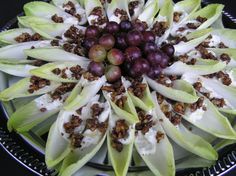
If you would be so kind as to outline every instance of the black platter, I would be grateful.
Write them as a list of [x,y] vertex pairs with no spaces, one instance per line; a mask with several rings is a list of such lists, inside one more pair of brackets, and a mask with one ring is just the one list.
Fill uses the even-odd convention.
[[[3,149],[12,157],[24,166],[30,170],[38,175],[56,175],[55,171],[47,169],[46,165],[44,161],[44,155],[31,146],[30,144],[19,135],[15,133],[10,133],[7,129],[6,125],[7,121],[7,113],[2,103],[0,103],[0,115],[1,113],[0,122],[0,144]],[[209,168],[185,169],[186,170],[177,171],[176,175],[187,176],[208,176],[223,175],[233,169],[236,169],[236,143],[227,147],[220,151],[219,155],[219,159],[213,167]],[[236,29],[236,19],[226,12],[224,12],[223,16],[223,20],[225,27],[232,28]],[[17,23],[17,17],[9,21],[4,27],[0,28],[0,32],[1,31],[16,27]],[[87,163],[88,166],[96,168],[100,170],[107,170],[111,169],[110,166],[105,166],[92,163]],[[147,170],[147,167],[141,167],[140,170]],[[203,4],[204,5],[208,4],[208,2],[204,1]],[[134,171],[131,167],[130,172]]]

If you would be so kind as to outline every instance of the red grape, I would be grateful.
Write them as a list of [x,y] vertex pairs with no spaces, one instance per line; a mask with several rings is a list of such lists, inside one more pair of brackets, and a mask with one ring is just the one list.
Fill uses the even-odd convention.
[[159,66],[155,66],[157,67],[151,67],[148,72],[147,74],[150,78],[154,78],[158,77],[162,70],[163,69]]
[[84,47],[88,50],[93,46],[93,45],[98,44],[98,40],[95,38],[87,38],[85,39],[84,40],[84,41],[82,45]]
[[100,45],[97,44],[90,48],[89,53],[89,58],[94,61],[97,62],[101,62],[105,60],[106,58],[107,53],[104,47]]
[[120,29],[125,32],[127,32],[132,29],[132,23],[128,20],[123,20],[125,21],[121,21],[120,24]]
[[172,57],[174,55],[175,49],[173,45],[169,44],[165,44],[165,45],[161,47],[161,50],[165,53],[170,57]]
[[133,28],[138,31],[143,32],[147,29],[147,27],[144,23],[140,22],[136,22],[134,23],[133,24]]
[[126,39],[126,34],[124,33],[119,33],[116,37],[116,47],[120,49],[124,49],[127,48],[128,44],[127,46]]
[[157,45],[153,42],[148,42],[144,44],[143,49],[144,53],[147,55],[152,52],[155,52],[157,49]]
[[155,34],[151,31],[145,31],[141,34],[143,34],[143,40],[146,42],[155,42]]
[[100,37],[99,42],[99,44],[103,46],[106,50],[108,50],[112,48],[113,48],[113,47],[115,44],[115,37],[114,39],[113,35],[109,34],[104,34],[104,35]]
[[105,73],[105,74],[107,81],[111,83],[114,82],[118,81],[121,77],[121,70],[119,66],[110,65],[108,66],[107,67]]
[[111,22],[108,22],[105,28],[106,32],[113,34],[117,34],[115,33],[119,32],[119,24],[113,21],[109,21]]
[[121,50],[114,48],[110,50],[107,55],[107,58],[110,63],[114,65],[121,65],[124,61],[125,58],[124,55]]
[[99,77],[103,75],[105,70],[104,64],[101,62],[97,62],[91,61],[88,66],[88,71],[94,75],[96,76],[100,76]]
[[133,31],[129,31],[127,35],[126,40],[128,44],[128,45],[133,46],[139,46],[142,42],[142,37],[143,37],[141,33],[142,32],[140,32],[136,30],[131,30]]
[[162,59],[160,65],[162,68],[166,68],[168,65],[170,58],[164,53],[162,53]]
[[162,52],[159,50],[155,51],[157,52],[151,52],[147,55],[147,59],[151,65],[157,66],[160,65],[162,58]]
[[150,66],[147,60],[143,59],[139,59],[135,61],[131,69],[131,75],[134,77],[138,77],[142,75],[143,74],[147,73],[149,71],[150,67]]
[[127,48],[126,47],[125,54],[126,61],[131,63],[132,62],[133,62],[139,58],[142,57],[142,53],[140,49],[139,48],[134,46],[131,46]]
[[100,33],[99,28],[96,26],[88,26],[85,32],[85,34],[86,38],[97,37],[99,37]]

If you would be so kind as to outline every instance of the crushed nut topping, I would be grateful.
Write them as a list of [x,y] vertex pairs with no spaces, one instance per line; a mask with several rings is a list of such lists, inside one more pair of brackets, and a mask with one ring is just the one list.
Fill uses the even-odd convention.
[[62,17],[60,17],[56,14],[54,14],[51,18],[51,20],[55,22],[56,23],[63,23],[64,21]]
[[220,82],[221,80],[222,84],[229,86],[232,82],[231,78],[230,78],[229,74],[222,72],[224,71],[220,71],[212,74],[206,75],[204,75],[204,77],[211,78],[217,78]]
[[181,114],[184,114],[186,108],[184,103],[178,102],[176,102],[173,107],[174,111]]
[[220,42],[218,46],[220,48],[230,48],[223,43],[223,42]]
[[199,97],[199,99],[197,100],[198,101],[192,104],[190,104],[190,111],[192,112],[196,111],[196,110],[201,108],[205,111],[206,111],[206,107],[202,104],[204,104],[204,97]]
[[182,15],[182,13],[180,12],[174,12],[173,17],[174,22],[177,22],[175,23],[179,22],[180,18]]
[[96,103],[92,105],[91,108],[92,113],[92,117],[96,117],[100,115],[104,110],[104,108],[100,107],[99,104]]
[[69,122],[65,123],[63,127],[64,127],[66,133],[70,134],[74,133],[75,128],[79,127],[81,125],[82,121],[82,120],[79,116],[73,115],[72,116]]
[[107,22],[107,18],[106,15],[103,14],[103,10],[102,7],[96,7],[91,11],[90,15],[94,15],[98,17],[96,20],[91,20],[91,24],[97,26],[99,26],[104,24]]
[[29,87],[28,92],[32,94],[33,93],[36,91],[37,91],[45,87],[50,85],[50,81],[45,79],[34,76],[33,75],[30,79],[30,83]]
[[155,80],[157,81],[155,82],[165,85],[167,87],[172,87],[173,85],[172,81],[168,75],[160,74]]
[[196,49],[197,50],[200,52],[202,58],[204,59],[208,59],[217,60],[217,58],[210,52],[208,52],[208,51],[205,47],[200,44],[200,45],[197,46]]
[[[109,92],[111,92],[111,100],[114,102],[115,101],[117,96],[122,95],[125,91],[125,89],[121,81],[118,81],[108,86],[103,86],[101,89],[101,90]],[[123,100],[121,99],[120,101],[123,101],[125,99],[123,97]]]
[[53,93],[51,93],[51,98],[54,99],[60,99],[60,100],[62,99],[62,95],[63,95],[68,92],[73,91],[71,90],[75,87],[76,83],[62,83],[62,85],[61,85],[55,89]]
[[163,21],[164,22],[160,22],[156,21],[151,30],[159,37],[161,37],[165,32],[168,28],[168,23]]
[[195,19],[201,23],[205,23],[203,22],[207,21],[207,18],[199,16]]
[[128,20],[129,19],[126,11],[122,9],[116,8],[114,12],[114,15],[120,18],[121,21],[126,20]]
[[220,55],[220,60],[224,61],[228,64],[229,63],[231,59],[229,55],[225,53],[224,53]]
[[163,139],[164,139],[165,136],[163,132],[159,131],[157,131],[156,136],[157,143],[158,143]]
[[141,131],[144,136],[154,124],[155,126],[155,124],[152,119],[152,115],[148,114],[147,114],[143,111],[139,109],[137,109],[138,113],[139,120],[140,120],[135,126],[136,131]]
[[77,133],[78,134],[73,133],[70,138],[71,140],[71,146],[75,148],[80,148],[82,145],[81,146],[82,142],[83,138],[84,138],[83,134]]
[[125,120],[121,119],[123,120],[117,120],[114,128],[112,129],[111,136],[112,139],[111,146],[119,152],[121,152],[123,149],[123,145],[119,140],[119,139],[123,139],[127,138],[129,134],[128,133],[129,127]]
[[26,33],[23,33],[15,38],[15,41],[19,43],[25,42],[34,41],[42,40],[42,38],[40,34],[36,33],[31,36],[30,34],[25,32]]
[[146,83],[142,83],[140,80],[134,79],[130,79],[131,83],[131,85],[128,89],[128,91],[132,92],[134,95],[141,99],[142,98],[144,97],[144,94],[147,87],[147,84]]
[[[59,76],[65,79],[70,78],[70,77],[71,76],[71,78],[74,78],[78,80],[80,79],[82,74],[84,73],[84,69],[83,69],[78,65],[74,66],[69,68],[67,67],[63,69],[56,68],[52,70],[52,74],[53,72],[54,74]],[[67,74],[67,71],[70,71],[71,73],[72,74],[70,75]]]
[[86,79],[90,81],[94,81],[99,79],[99,77],[98,76],[94,76],[92,73],[88,72],[84,72],[83,75],[84,79]]
[[73,43],[77,43],[77,44],[81,45],[82,42],[84,38],[84,32],[73,25],[73,26],[70,27],[64,34],[65,37],[71,39]]
[[50,46],[59,46],[59,40],[52,40],[50,44],[52,45]]
[[130,3],[129,1],[128,7],[130,15],[131,16],[135,15],[134,14],[134,9],[138,7],[139,3],[139,1],[131,1]]
[[220,108],[224,107],[226,104],[225,100],[223,99],[225,98],[214,98],[216,97],[210,99],[210,101],[216,106]]

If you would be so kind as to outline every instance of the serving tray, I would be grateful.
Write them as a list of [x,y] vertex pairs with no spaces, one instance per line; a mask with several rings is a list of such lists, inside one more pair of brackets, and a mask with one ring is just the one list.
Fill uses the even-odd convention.
[[[13,132],[11,133],[8,131],[6,126],[8,117],[10,111],[15,111],[15,106],[13,102],[7,103],[9,104],[0,103],[0,111],[1,115],[0,120],[0,144],[7,153],[17,161],[22,164],[22,166],[27,168],[33,172],[38,175],[46,175],[44,176],[52,175],[56,175],[56,171],[47,169],[46,165],[44,161],[44,156],[42,148],[37,145],[31,143],[23,136],[17,134]],[[176,175],[187,176],[208,176],[223,175],[236,167],[236,143],[227,147],[220,151],[219,155],[219,159],[213,167],[209,168],[204,168],[190,169],[178,170]],[[92,162],[87,163],[86,169],[98,169],[101,173],[96,174],[106,176],[103,173],[109,170],[113,170],[111,166],[107,164],[107,160],[106,157],[102,163]],[[226,12],[224,12],[222,17],[225,27],[233,28],[236,29],[236,19]],[[0,73],[0,87],[8,87],[11,78],[3,73]],[[9,21],[4,27],[0,28],[0,32],[1,31],[16,27],[17,23],[17,17]],[[130,172],[134,172],[148,170],[147,166],[141,166],[137,167],[132,165],[129,169]],[[38,138],[32,131],[28,134],[43,146],[45,143],[42,138],[38,139]],[[209,4],[208,2],[204,0],[203,5]],[[92,176],[91,174],[87,176]],[[18,15],[24,15],[23,14]]]

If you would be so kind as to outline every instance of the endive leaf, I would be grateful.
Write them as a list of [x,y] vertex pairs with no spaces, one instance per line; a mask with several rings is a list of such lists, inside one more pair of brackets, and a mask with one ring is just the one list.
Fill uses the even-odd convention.
[[181,19],[178,23],[179,24],[187,19],[189,15],[190,15],[199,9],[201,5],[201,0],[184,0],[177,2],[174,6],[174,11],[177,12],[181,12],[186,13],[186,16]]
[[[157,123],[155,127],[154,127],[157,132],[160,132],[165,135],[163,139],[161,139],[157,144],[157,140],[155,145],[155,149],[156,148],[154,153],[146,154],[142,154],[140,150],[140,147],[144,147],[144,145],[151,145],[149,144],[144,142],[143,139],[139,141],[139,135],[143,135],[140,133],[138,133],[138,135],[135,140],[135,145],[137,150],[142,158],[153,173],[154,174],[157,176],[166,176],[166,175],[170,176],[174,176],[175,174],[175,167],[174,156],[172,146],[167,137],[163,129],[160,124],[161,123]],[[149,134],[144,134],[147,135]]]
[[[8,121],[8,129],[14,129],[20,133],[29,131],[29,130],[49,117],[55,114],[59,111],[63,104],[63,100],[58,100],[60,99],[54,100],[52,99],[49,94],[45,94],[26,104],[20,108],[18,109],[13,113]],[[47,109],[45,111],[41,111],[42,107]]]
[[[236,143],[236,140],[235,140],[221,139],[223,140],[219,140],[221,141],[217,143],[217,144],[213,147],[218,151],[229,145],[234,144]],[[234,125],[234,129],[236,130],[236,125]]]
[[68,13],[65,12],[59,8],[56,7],[51,4],[45,2],[37,1],[33,1],[35,2],[30,2],[24,5],[24,11],[27,17],[28,16],[34,16],[43,18],[48,19],[50,20],[52,16],[56,14],[57,15],[63,18],[64,22],[65,23],[74,24],[78,24],[78,20],[74,17]]
[[214,23],[220,16],[224,7],[224,5],[220,4],[211,4],[199,10],[194,13],[191,14],[188,18],[188,19],[193,20],[191,19],[195,19],[199,16],[206,18],[207,18],[207,21],[206,21],[197,28],[200,29],[204,29],[208,27]]
[[204,159],[194,155],[190,155],[192,156],[189,156],[185,158],[181,161],[178,163],[176,163],[176,169],[180,169],[193,168],[201,168],[205,167],[204,168],[212,166],[215,164],[215,161],[209,160]]
[[55,166],[63,160],[70,152],[69,142],[62,137],[61,133],[58,129],[56,123],[57,125],[56,121],[51,127],[49,133],[46,145],[45,154],[45,160],[48,167],[51,168]]
[[78,150],[71,151],[71,153],[64,159],[61,171],[60,176],[67,176],[72,175],[87,163],[99,150],[104,142],[106,138],[106,134],[104,134],[104,135],[96,145],[95,144],[89,147],[82,150],[76,149]]
[[104,9],[104,7],[102,5],[100,0],[84,0],[84,2],[85,10],[88,21],[88,22],[91,26],[94,22],[94,21],[98,22],[99,20],[99,16],[91,15],[91,12],[95,9],[93,8],[99,7],[101,8],[103,16],[103,17],[107,18],[105,17],[106,15]]
[[30,72],[30,70],[37,68],[36,66],[28,65],[29,64],[23,65],[15,65],[11,64],[3,63],[0,62],[0,71],[4,72],[11,75],[21,77],[27,77],[31,75]]
[[[87,68],[88,64],[88,62],[84,62],[83,61],[79,62],[62,62],[64,63],[59,62],[49,63],[42,66],[38,68],[34,69],[30,71],[31,74],[39,77],[42,78],[59,82],[79,82],[77,81],[79,80],[74,77],[70,77],[70,76],[72,73],[69,68],[79,65],[80,66],[84,69]],[[56,69],[59,68],[60,70],[67,69],[68,73],[68,78],[64,78],[60,76],[62,75],[57,75],[52,72],[55,68]]]
[[[122,176],[126,176],[131,161],[133,146],[135,134],[135,131],[132,123],[128,125],[130,125],[132,126],[128,132],[129,137],[129,143],[127,144],[123,144],[123,148],[121,152],[119,152],[115,149],[112,146],[112,142],[111,133],[112,129],[111,127],[113,123],[118,120],[130,118],[128,116],[124,117],[123,116],[119,116],[113,112],[111,112],[110,115],[109,121],[109,125],[110,129],[107,135],[107,141],[108,151],[108,155],[110,159],[114,170],[116,175]],[[119,161],[123,160],[122,161],[122,162]]]
[[[144,8],[148,5],[148,3],[146,3],[146,6],[145,4],[145,1],[143,0],[138,0],[137,3],[138,1],[138,5],[134,7],[132,16],[130,13],[130,15],[132,20],[133,20],[137,19],[140,14],[142,13],[143,9]],[[135,0],[130,0],[128,5],[131,3],[137,1]],[[145,5],[145,6],[145,7],[143,6]]]
[[[168,28],[163,35],[159,38],[158,39],[158,43],[160,44],[165,40],[167,39],[170,33],[172,27],[173,21],[173,14],[174,10],[173,8],[173,4],[171,0],[165,0],[163,5],[160,9],[158,16],[154,20],[153,24],[158,21],[159,22],[166,21],[168,26]],[[163,19],[164,17],[164,21]]]
[[[113,102],[112,101],[110,96],[108,92],[104,91],[103,90],[103,94],[107,101],[109,101],[110,104],[115,113],[116,114],[121,117],[130,117],[126,119],[128,122],[132,124],[137,122],[139,121],[135,107],[130,96],[127,91],[126,89],[126,91],[123,95],[127,97],[126,103],[125,101],[124,107],[123,109],[119,107]],[[125,88],[125,86],[124,77],[123,79],[122,77],[122,82]]]
[[85,16],[85,11],[78,2],[79,1],[73,0],[52,0],[52,3],[56,6],[64,11],[67,9],[66,5],[64,8],[64,4],[65,5],[69,2],[72,2],[74,4],[76,12],[75,13],[80,15],[80,19],[81,18],[78,22],[79,25],[82,25],[86,23],[87,21],[86,14]]
[[236,48],[207,48],[208,51],[213,52],[218,58],[222,55],[220,54],[228,54],[231,59],[229,63],[227,64],[227,68],[232,68],[236,67]]
[[[236,133],[233,129],[230,123],[226,117],[221,114],[209,100],[205,98],[204,101],[204,103],[207,109],[206,111],[200,112],[198,114],[198,109],[195,113],[188,109],[187,110],[184,115],[182,115],[183,118],[199,128],[215,136],[220,138],[231,139],[236,139]],[[212,125],[207,125],[207,124],[211,124]]]
[[195,154],[203,158],[210,160],[217,160],[218,156],[217,152],[214,149],[211,145],[211,144],[204,140],[204,139],[197,135],[192,134],[189,130],[184,127],[183,124],[180,124],[176,127],[170,122],[161,110],[159,105],[157,101],[155,92],[152,93],[155,106],[155,112],[157,113],[157,117],[163,121],[161,124],[165,131],[168,136],[179,145],[190,152]]
[[1,62],[7,63],[16,61],[17,62],[21,62],[19,61],[23,60],[27,59],[27,57],[24,53],[24,50],[27,49],[31,48],[33,45],[36,48],[48,46],[50,45],[50,41],[32,41],[34,42],[29,42],[21,43],[10,45],[0,48],[0,58]]
[[153,22],[154,18],[158,11],[159,10],[158,5],[158,0],[148,0],[148,1],[145,6],[142,12],[142,13],[139,14],[138,19],[143,22],[146,22],[149,27]]
[[88,59],[84,57],[80,56],[77,55],[69,52],[67,52],[60,48],[54,48],[50,47],[52,48],[42,48],[30,49],[24,50],[24,51],[26,55],[31,57],[34,58],[41,60],[49,61],[50,62],[61,61],[65,62],[69,61],[82,62],[88,62]]
[[198,98],[194,89],[191,84],[187,83],[186,81],[180,80],[175,81],[174,84],[173,88],[169,87],[167,87],[153,80],[146,76],[145,77],[150,87],[159,93],[168,98],[174,100],[187,103],[193,103],[197,101],[198,99]]
[[42,88],[37,91],[32,92],[34,93],[29,93],[28,90],[31,83],[30,82],[30,78],[25,78],[21,80],[14,84],[10,87],[4,90],[0,93],[0,100],[4,101],[8,101],[16,98],[25,97],[33,96],[43,94],[49,92],[53,90],[59,86],[60,86],[60,83],[55,82],[51,81],[49,86],[46,86]]
[[93,81],[89,81],[85,79],[82,77],[80,80],[79,84],[83,87],[80,93],[68,104],[64,106],[64,109],[69,110],[74,109],[74,108],[78,109],[83,106],[87,104],[90,100],[93,96],[94,97],[104,84],[105,84],[106,80],[105,75],[97,80]]
[[30,24],[30,27],[35,31],[45,38],[50,39],[55,39],[56,36],[62,36],[64,32],[70,28],[71,24],[61,23],[50,23],[52,22],[45,24]]
[[14,44],[19,43],[14,39],[23,33],[29,33],[31,36],[34,32],[30,29],[26,28],[15,28],[17,29],[12,29],[5,31],[1,32],[0,35],[0,42],[6,44]]
[[[181,42],[175,45],[174,44],[175,51],[175,55],[180,55],[186,53],[190,51],[200,44],[201,43],[209,36],[210,32],[209,31],[211,30],[207,29],[202,31],[201,32],[201,33],[197,33],[197,36],[196,34],[195,36],[196,33],[190,34],[186,36],[186,38],[190,38],[194,35],[195,35],[194,37],[198,36],[198,35],[202,35],[198,37],[186,42]],[[203,36],[202,33],[206,33]]]
[[107,5],[106,14],[107,12],[107,16],[109,20],[110,21],[114,21],[118,23],[119,24],[121,20],[120,17],[115,15],[115,13],[114,13],[117,8],[121,10],[123,10],[127,13],[129,20],[130,18],[130,16],[128,8],[128,0],[122,0],[124,1],[117,0],[113,0]]
[[222,42],[227,46],[230,48],[236,48],[236,41],[235,43],[236,37],[235,38],[236,34],[236,30],[235,29],[231,29],[226,28],[222,29],[214,29],[212,32],[212,36],[217,36],[218,40]]
[[52,23],[52,21],[48,19],[43,18],[34,16],[19,16],[21,17],[17,17],[18,21],[20,25],[26,27],[31,28],[32,24],[36,25],[39,24],[43,24]]
[[195,61],[197,62],[193,65],[189,65],[180,61],[178,61],[174,63],[169,67],[165,68],[163,71],[164,74],[171,75],[180,75],[189,73],[199,75],[205,75],[214,73],[222,70],[226,67],[226,63],[224,62],[214,60],[204,59],[199,58]]
[[203,87],[207,88],[206,89],[210,88],[210,90],[211,90],[218,94],[219,95],[220,95],[226,99],[232,107],[234,110],[236,107],[236,99],[234,98],[236,95],[236,88],[229,86],[227,86],[223,84],[218,81],[210,79],[204,78],[205,77],[200,77],[201,81],[202,81]]
[[[151,110],[154,106],[151,96],[151,95],[148,84],[147,83],[144,77],[142,83],[145,84],[146,84],[146,88],[145,88],[143,97],[141,98],[140,98],[136,96],[131,92],[128,89],[128,94],[132,101],[134,105],[135,106],[140,108],[146,111],[147,111]],[[127,90],[129,87],[129,85],[124,84]],[[127,80],[122,81],[125,82],[127,82]]]

